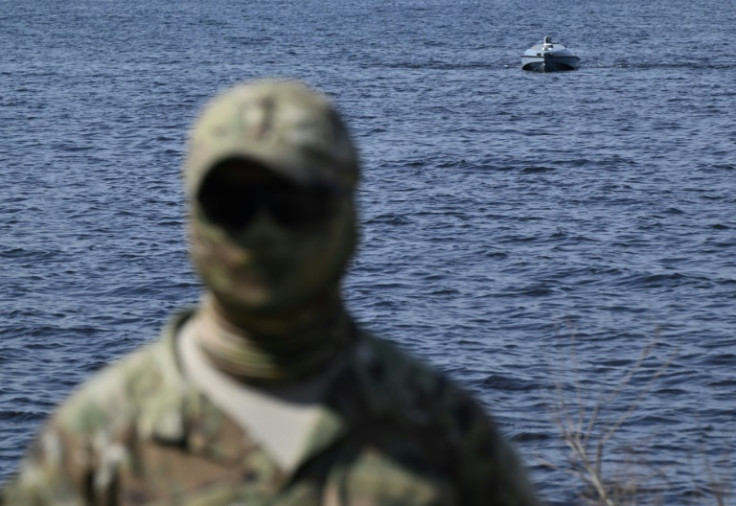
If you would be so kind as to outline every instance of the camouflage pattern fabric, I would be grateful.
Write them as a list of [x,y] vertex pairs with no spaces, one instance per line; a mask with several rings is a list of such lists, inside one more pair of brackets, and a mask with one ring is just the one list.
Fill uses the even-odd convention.
[[241,158],[253,160],[276,171],[285,177],[301,183],[326,182],[353,189],[357,186],[360,172],[358,154],[345,124],[326,96],[298,81],[275,79],[261,79],[236,85],[220,93],[208,102],[193,125],[189,135],[186,155],[182,169],[186,190],[189,195],[195,195],[210,168],[226,158]]
[[161,339],[104,370],[72,396],[45,426],[13,480],[4,489],[0,504],[9,506],[156,505],[206,506],[265,505],[361,505],[533,505],[536,501],[516,456],[480,408],[468,395],[437,373],[401,353],[393,346],[362,331],[344,369],[333,384],[302,462],[290,473],[283,472],[266,452],[216,406],[188,384],[179,369],[175,352],[176,332],[191,314],[180,315],[166,328]]

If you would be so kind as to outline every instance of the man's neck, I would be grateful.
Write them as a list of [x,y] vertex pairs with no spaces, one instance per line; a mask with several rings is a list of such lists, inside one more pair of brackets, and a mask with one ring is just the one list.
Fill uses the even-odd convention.
[[250,383],[283,383],[313,375],[327,367],[357,336],[351,320],[344,310],[339,297],[329,298],[330,304],[323,303],[302,309],[298,312],[260,314],[238,313],[236,318],[212,297],[206,297],[197,314],[197,342],[214,366],[224,372]]
[[241,331],[251,339],[257,339],[261,336],[268,339],[276,337],[297,336],[314,328],[319,327],[344,311],[339,287],[335,287],[313,297],[309,301],[294,307],[272,310],[248,310],[237,304],[218,297],[211,293],[207,293],[203,301],[203,309],[212,313],[218,324],[235,332]]

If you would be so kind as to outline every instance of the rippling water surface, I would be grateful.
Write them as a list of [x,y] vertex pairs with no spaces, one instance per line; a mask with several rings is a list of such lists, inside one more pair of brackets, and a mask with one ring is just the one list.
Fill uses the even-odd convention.
[[[362,247],[345,285],[349,305],[358,319],[448,372],[482,399],[523,454],[542,496],[552,504],[572,503],[581,484],[565,472],[568,454],[554,420],[559,390],[571,406],[602,404],[601,419],[613,423],[644,392],[649,391],[606,448],[611,473],[641,461],[665,474],[667,504],[716,504],[699,496],[714,475],[731,488],[736,471],[736,161],[736,52],[724,51],[736,25],[736,8],[731,2],[567,2],[438,0],[341,2],[334,1],[268,2],[131,0],[127,2],[39,0],[25,3],[0,0],[0,153],[2,189],[0,207],[0,479],[8,477],[37,426],[70,389],[112,359],[154,337],[172,310],[196,303],[200,287],[188,263],[178,173],[186,128],[207,96],[239,80],[263,75],[299,77],[332,95],[352,126],[365,162],[361,199]],[[549,34],[571,46],[582,58],[581,70],[559,74],[529,74],[519,70],[520,53]],[[606,398],[654,338],[659,341],[620,395]]]

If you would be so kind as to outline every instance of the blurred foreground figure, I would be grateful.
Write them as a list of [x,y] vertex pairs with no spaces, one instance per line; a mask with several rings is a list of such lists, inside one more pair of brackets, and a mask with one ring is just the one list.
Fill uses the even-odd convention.
[[348,132],[326,98],[297,82],[260,81],[235,87],[212,100],[194,126],[183,170],[190,212],[191,256],[208,290],[198,308],[175,317],[158,340],[103,371],[80,388],[49,420],[4,494],[5,505],[275,505],[535,505],[533,493],[515,454],[476,402],[441,375],[357,327],[343,307],[340,281],[356,245],[355,191],[360,165]]

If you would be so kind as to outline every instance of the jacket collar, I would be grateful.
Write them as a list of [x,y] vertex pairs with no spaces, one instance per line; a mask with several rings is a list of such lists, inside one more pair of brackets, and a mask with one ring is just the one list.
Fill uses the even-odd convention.
[[[194,310],[187,310],[174,316],[163,330],[161,340],[155,344],[154,357],[158,384],[152,395],[146,399],[136,422],[140,437],[155,440],[161,444],[185,447],[191,452],[227,464],[241,461],[255,451],[262,453],[256,442],[245,437],[241,428],[189,382],[183,374],[176,349],[176,339],[182,327],[193,314]],[[353,348],[347,351],[348,357],[341,371],[337,373],[301,459],[294,469],[281,470],[284,478],[309,460],[321,453],[370,421],[391,416],[401,411],[404,375],[403,368],[392,368],[391,363],[397,352],[392,347],[361,331]]]

